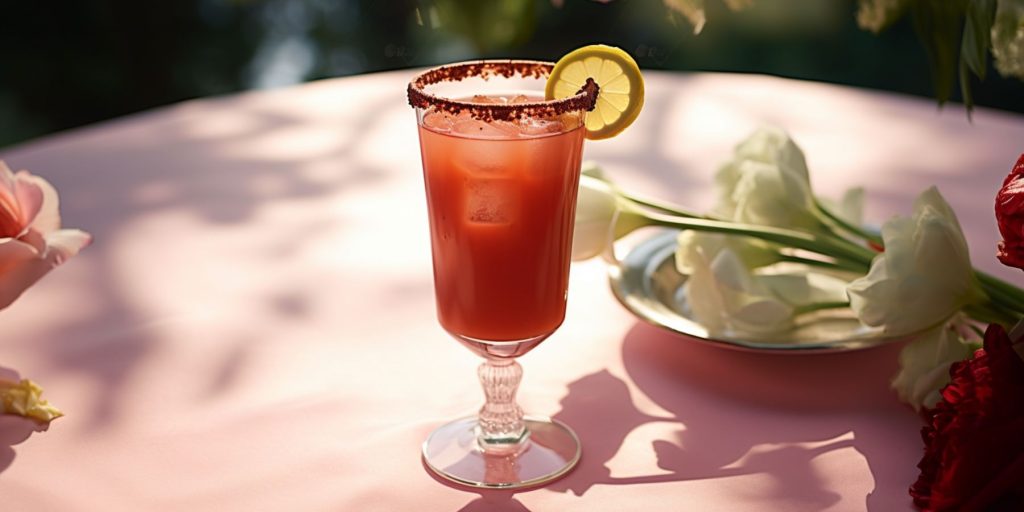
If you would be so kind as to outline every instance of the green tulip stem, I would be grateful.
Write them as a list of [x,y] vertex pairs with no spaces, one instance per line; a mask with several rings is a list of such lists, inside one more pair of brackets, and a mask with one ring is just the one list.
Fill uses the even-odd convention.
[[853,242],[844,238],[833,235],[833,236],[824,237],[823,240],[840,247],[845,251],[847,251],[854,256],[850,259],[863,263],[869,268],[875,257],[879,254],[873,250]]
[[710,232],[746,236],[777,243],[794,248],[806,250],[824,255],[869,266],[874,253],[866,248],[861,248],[847,241],[828,236],[781,228],[693,218],[682,218],[651,212],[639,212],[634,210],[630,213],[643,215],[654,225],[679,229]]
[[689,218],[702,218],[712,220],[719,220],[710,216],[697,214],[680,208],[670,203],[660,200],[622,190],[618,190],[620,196],[642,206],[656,210],[666,214]]
[[850,272],[861,275],[867,272],[867,268],[859,263],[843,259],[835,259],[829,261],[788,254],[779,254],[778,261],[802,264],[811,267],[839,271]]
[[[779,254],[779,260],[817,267],[863,274],[868,271],[877,252],[840,235],[839,231],[854,235],[867,241],[880,244],[881,236],[845,221],[816,200],[815,213],[821,222],[820,230],[811,232],[767,226],[738,223],[700,215],[677,207],[669,203],[620,190],[622,214],[632,222],[624,222],[621,231],[627,232],[644,225],[654,225],[672,228],[750,237],[792,248],[805,250],[825,256],[831,260],[814,259],[788,254]],[[1000,323],[1009,328],[1024,314],[1024,290],[987,273],[975,269],[978,281],[989,300],[983,303],[966,307],[964,311],[977,321],[988,323]]]
[[862,227],[854,225],[833,212],[821,202],[815,199],[815,210],[829,223],[848,233],[859,237],[867,241],[877,244],[881,246],[883,242],[882,237],[877,233],[868,230]]
[[833,302],[821,302],[801,305],[794,308],[794,316],[797,316],[822,310],[833,309],[848,308],[851,304],[847,301],[835,301]]
[[964,312],[973,319],[983,323],[997,323],[1008,329],[1015,325],[1020,319],[1020,315],[1009,312],[999,306],[993,302],[990,301],[985,303],[973,304],[964,307]]
[[997,299],[1019,312],[1024,312],[1024,290],[1002,280],[994,276],[976,269],[975,273],[985,290],[993,299]]
[[1022,315],[1021,313],[1008,308],[1003,304],[1002,304],[997,301],[990,300],[988,303],[988,307],[1002,317],[1006,323],[1003,324],[1009,332],[1021,319]]
[[988,285],[981,281],[983,293],[994,302],[1000,304],[1003,308],[1007,308],[1017,312],[1024,312],[1024,304],[1021,303],[1019,299],[1001,288]]

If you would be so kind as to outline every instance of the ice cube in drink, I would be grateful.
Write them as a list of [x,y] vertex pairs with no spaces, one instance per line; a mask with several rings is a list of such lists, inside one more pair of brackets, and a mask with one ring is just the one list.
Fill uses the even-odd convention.
[[517,341],[542,336],[554,331],[564,318],[576,190],[580,165],[583,131],[579,115],[567,122],[560,116],[524,125],[521,121],[456,120],[450,131],[434,130],[428,122],[419,126],[430,218],[438,316],[443,327],[461,339]]

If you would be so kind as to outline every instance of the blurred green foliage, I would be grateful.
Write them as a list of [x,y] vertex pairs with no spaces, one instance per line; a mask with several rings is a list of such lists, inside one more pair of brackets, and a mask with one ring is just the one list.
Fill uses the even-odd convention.
[[[896,91],[927,97],[934,95],[927,57],[908,20],[900,21],[878,37],[857,27],[854,0],[758,0],[741,12],[730,12],[721,1],[707,1],[707,24],[700,35],[659,0],[617,0],[605,3],[588,0],[390,0],[178,0],[171,2],[140,2],[132,0],[80,0],[73,2],[5,2],[0,12],[6,22],[0,41],[0,147],[49,133],[186,99],[250,89],[280,86],[315,79],[489,57],[515,57],[554,60],[575,47],[597,42],[618,46],[633,54],[642,68],[688,71],[724,71],[762,73]],[[1024,84],[992,73],[972,88],[975,103],[1024,113]]]

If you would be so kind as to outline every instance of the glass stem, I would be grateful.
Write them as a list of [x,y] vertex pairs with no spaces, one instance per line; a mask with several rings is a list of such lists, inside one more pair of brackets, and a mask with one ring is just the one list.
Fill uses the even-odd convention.
[[528,435],[523,419],[523,411],[515,401],[516,393],[522,377],[522,368],[514,359],[496,359],[488,358],[478,369],[478,375],[484,391],[486,401],[479,413],[477,430],[478,444],[485,452],[497,454],[513,453],[519,450]]

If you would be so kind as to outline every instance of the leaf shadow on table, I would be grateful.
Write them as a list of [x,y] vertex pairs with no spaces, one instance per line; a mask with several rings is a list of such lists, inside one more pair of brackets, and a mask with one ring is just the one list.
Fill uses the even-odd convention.
[[[907,489],[916,473],[920,422],[912,412],[897,402],[888,387],[900,346],[893,345],[849,353],[792,356],[748,353],[713,347],[639,322],[626,335],[622,350],[625,369],[634,386],[669,415],[652,415],[641,411],[634,402],[628,384],[605,369],[572,382],[555,417],[573,426],[583,442],[584,454],[579,467],[566,478],[549,486],[548,490],[582,495],[595,485],[636,485],[718,479],[757,474],[770,478],[770,488],[751,489],[759,499],[785,506],[789,510],[820,510],[836,504],[841,497],[815,468],[812,460],[833,451],[852,448],[862,455],[875,480],[874,489],[864,498],[867,510],[887,511],[910,508]],[[650,475],[612,477],[608,463],[618,454],[632,431],[657,421],[680,427],[671,438],[653,440]],[[633,445],[629,456],[634,460],[643,456]]]
[[[289,105],[240,101],[234,97],[216,98],[146,112],[5,150],[5,157],[14,167],[31,169],[47,177],[62,193],[61,205],[65,226],[83,228],[93,233],[95,243],[67,265],[87,266],[87,282],[78,286],[90,291],[89,315],[70,322],[44,327],[23,343],[45,354],[52,371],[76,374],[81,380],[94,382],[96,399],[89,407],[74,411],[86,429],[95,430],[121,418],[120,402],[143,374],[141,370],[161,353],[160,326],[224,312],[189,310],[186,306],[210,290],[201,273],[187,274],[173,267],[188,282],[175,305],[139,303],[140,292],[128,269],[139,273],[146,259],[125,256],[126,243],[142,218],[192,218],[200,225],[218,229],[247,224],[273,204],[359,190],[361,186],[390,179],[390,171],[352,157],[361,151],[386,109],[409,108],[390,97],[371,98],[336,120],[317,117],[315,122],[289,111]],[[223,363],[209,374],[209,384],[200,398],[207,400],[226,390],[243,370],[254,340],[267,341],[267,335],[239,324],[228,337],[239,341],[224,344],[209,355]],[[259,250],[243,257],[279,261],[286,268],[300,240],[315,240],[324,233],[343,228],[346,218],[326,218],[316,223],[267,230]],[[257,148],[292,141],[287,147],[296,147],[295,134],[310,126],[329,132],[333,122],[358,127],[350,136],[339,136],[317,153],[276,156]],[[305,306],[300,285],[253,297],[259,313],[301,322]],[[298,171],[335,162],[343,172],[328,180]],[[159,253],[189,233],[167,232],[152,251]],[[235,254],[238,248],[215,244],[214,253]],[[222,133],[203,129],[208,123],[225,128]]]

